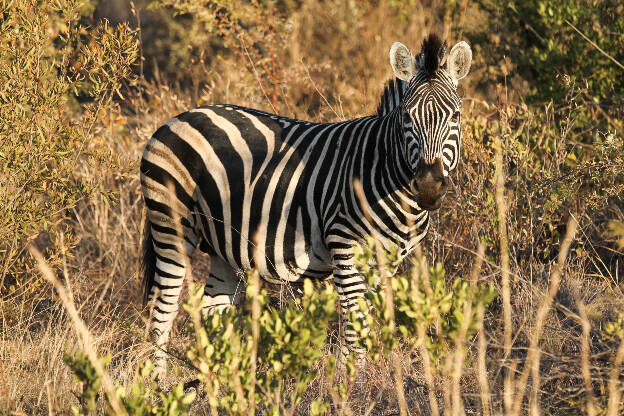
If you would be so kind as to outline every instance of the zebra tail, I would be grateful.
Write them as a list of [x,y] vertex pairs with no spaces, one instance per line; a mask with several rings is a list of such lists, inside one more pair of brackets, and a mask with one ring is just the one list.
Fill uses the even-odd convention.
[[143,254],[141,264],[141,270],[143,274],[143,307],[147,304],[152,287],[154,284],[156,268],[156,253],[154,248],[152,232],[151,231],[151,226],[148,220],[145,220],[144,233],[142,247]]

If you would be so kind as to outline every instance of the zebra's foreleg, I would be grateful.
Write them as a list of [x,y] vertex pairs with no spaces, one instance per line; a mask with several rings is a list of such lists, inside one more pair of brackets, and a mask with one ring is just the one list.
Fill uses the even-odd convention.
[[361,310],[357,300],[365,295],[367,288],[364,278],[357,270],[354,264],[354,253],[351,246],[340,249],[336,249],[332,250],[332,258],[334,267],[333,276],[333,280],[339,299],[341,311],[342,335],[342,343],[340,353],[340,358],[344,359],[349,352],[356,352],[359,361],[366,352],[366,349],[358,345],[359,336],[355,329],[351,319],[359,320],[366,331],[367,323]]
[[204,316],[216,312],[221,313],[230,307],[238,303],[244,291],[244,283],[241,279],[241,277],[234,268],[217,256],[211,256],[210,273],[204,290],[204,294],[202,306],[202,312]]

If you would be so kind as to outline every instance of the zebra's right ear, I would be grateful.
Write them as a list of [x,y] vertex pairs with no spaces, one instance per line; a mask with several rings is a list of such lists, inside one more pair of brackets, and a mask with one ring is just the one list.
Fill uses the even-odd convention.
[[389,56],[390,60],[390,64],[396,77],[404,81],[408,81],[417,73],[416,61],[413,55],[406,46],[399,42],[395,42],[391,45]]

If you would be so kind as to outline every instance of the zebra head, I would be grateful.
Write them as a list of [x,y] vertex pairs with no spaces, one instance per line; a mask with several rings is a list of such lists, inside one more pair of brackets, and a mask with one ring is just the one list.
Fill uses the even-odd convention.
[[415,58],[405,45],[395,41],[390,50],[390,62],[395,76],[408,83],[401,105],[407,161],[412,170],[411,188],[420,207],[429,211],[439,209],[448,187],[448,176],[457,166],[460,154],[461,142],[461,99],[457,93],[458,81],[468,75],[473,55],[468,44],[462,41],[453,46],[444,65],[441,64],[447,48],[437,35],[430,35],[423,43],[421,51]]

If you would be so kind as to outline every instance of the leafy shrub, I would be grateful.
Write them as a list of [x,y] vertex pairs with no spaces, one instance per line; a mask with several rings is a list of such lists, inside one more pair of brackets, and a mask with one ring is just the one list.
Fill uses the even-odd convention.
[[[181,414],[187,414],[190,405],[196,397],[195,393],[185,394],[181,384],[177,385],[167,394],[158,391],[155,381],[156,375],[153,364],[149,360],[138,368],[136,381],[128,391],[118,385],[112,394],[116,395],[129,415],[136,416],[156,415],[161,416],[177,416]],[[98,412],[97,401],[102,385],[101,379],[91,362],[83,351],[79,350],[73,356],[65,355],[64,360],[72,370],[76,379],[82,384],[82,393],[78,396],[82,408],[72,407],[73,415],[93,415],[97,414],[116,415],[109,401],[109,395],[105,395],[105,404],[103,410]],[[111,356],[106,356],[101,359],[105,368],[110,361]]]
[[582,85],[569,83],[566,101],[556,104],[501,103],[496,112],[496,120],[488,120],[480,115],[468,120],[465,125],[465,143],[464,156],[466,160],[458,174],[463,185],[456,204],[449,204],[449,211],[442,213],[447,219],[440,227],[455,227],[455,223],[471,222],[476,225],[465,236],[464,245],[471,243],[475,233],[482,235],[495,251],[498,224],[494,199],[495,192],[494,157],[496,140],[502,143],[506,176],[505,193],[508,199],[510,240],[521,266],[532,259],[524,254],[533,253],[542,260],[550,258],[557,250],[569,214],[580,216],[587,214],[593,223],[589,239],[596,242],[604,238],[602,231],[606,223],[618,215],[617,209],[624,197],[624,138],[619,130],[600,130],[587,125],[582,116],[584,109],[580,100],[586,90]]
[[[83,163],[123,171],[116,159],[93,145],[94,132],[107,114],[115,110],[114,95],[119,94],[122,81],[130,79],[133,65],[138,55],[138,46],[134,32],[125,23],[113,29],[105,20],[92,28],[84,24],[85,17],[93,11],[93,3],[83,0],[3,1],[0,28],[0,164],[0,254],[2,261],[0,280],[0,294],[13,297],[33,295],[35,301],[43,292],[37,278],[25,283],[24,272],[30,268],[22,255],[26,240],[32,240],[42,232],[48,232],[47,245],[52,257],[57,251],[53,248],[59,244],[57,233],[65,231],[60,224],[78,202],[104,191],[97,179],[87,180],[76,173]],[[74,243],[70,233],[66,237],[63,249],[70,249]]]
[[[381,355],[386,355],[396,347],[401,339],[413,344],[418,341],[425,341],[427,348],[433,359],[437,360],[446,353],[457,338],[468,339],[478,330],[480,324],[477,319],[477,311],[479,306],[486,308],[497,296],[497,292],[492,285],[476,284],[457,277],[449,288],[445,278],[445,272],[441,264],[437,263],[434,267],[427,268],[422,258],[414,257],[407,260],[410,264],[409,275],[400,273],[389,279],[393,292],[393,313],[388,313],[388,299],[384,289],[380,282],[380,270],[378,261],[371,248],[375,243],[369,238],[369,248],[356,250],[357,267],[366,278],[371,289],[366,296],[370,306],[362,299],[359,306],[367,312],[366,318],[370,331],[363,331],[363,327],[356,325],[356,330],[359,330],[363,341],[373,359],[378,360]],[[399,249],[394,245],[389,252],[385,252],[385,264],[396,266],[399,262]],[[416,336],[420,330],[426,331],[432,335],[421,340]],[[465,325],[466,331],[460,331]],[[395,325],[398,333],[394,331]]]
[[[222,413],[235,415],[259,412],[277,415],[295,413],[311,383],[319,377],[319,368],[323,366],[332,399],[347,400],[356,370],[352,358],[346,362],[347,377],[334,386],[336,366],[334,356],[327,354],[327,332],[329,324],[337,318],[336,305],[337,296],[330,284],[317,289],[310,280],[304,280],[302,297],[291,300],[280,309],[270,307],[267,292],[259,289],[258,275],[250,271],[246,308],[234,308],[202,318],[200,309],[204,286],[190,288],[190,299],[183,305],[191,317],[190,331],[194,340],[188,347],[186,353],[205,392],[213,414]],[[412,275],[398,275],[392,278],[392,289],[396,293],[391,303],[396,322],[385,313],[389,305],[383,293],[380,272],[371,249],[366,246],[358,251],[359,267],[372,287],[367,296],[373,310],[364,302],[361,307],[369,312],[366,318],[372,331],[366,331],[355,321],[374,362],[383,359],[403,341],[413,349],[419,340],[419,330],[435,330],[424,340],[432,358],[437,360],[445,353],[451,353],[456,341],[466,342],[481,325],[477,318],[477,308],[485,308],[498,295],[492,286],[472,283],[457,278],[450,288],[445,282],[444,271],[440,264],[430,269],[422,268],[424,263],[412,262]],[[179,385],[167,396],[160,393],[158,405],[150,404],[154,397],[152,366],[149,362],[139,370],[139,377],[127,398],[123,389],[118,393],[129,412],[160,414],[161,408],[173,408],[185,415],[186,406],[195,396],[185,396]],[[74,358],[66,357],[66,361],[83,385],[82,410],[93,411],[100,382],[85,355],[78,353]],[[320,396],[309,403],[310,414],[317,415],[327,411],[329,404]],[[398,261],[398,250],[391,250],[384,259],[389,265]]]
[[[292,414],[302,398],[302,394],[307,386],[318,374],[312,367],[324,354],[328,323],[336,318],[335,303],[337,297],[330,284],[320,291],[314,290],[312,282],[305,279],[302,299],[291,300],[282,310],[267,308],[268,298],[265,290],[250,298],[256,289],[253,283],[247,287],[248,301],[264,308],[257,320],[259,330],[256,339],[253,333],[254,317],[233,308],[221,314],[215,314],[202,321],[199,317],[199,309],[204,287],[190,289],[192,293],[184,308],[191,313],[196,342],[188,348],[187,355],[199,370],[198,374],[199,380],[205,383],[205,388],[210,395],[210,405],[229,414],[244,414],[257,404],[252,402],[252,391],[258,394],[258,403],[265,407],[270,414]],[[252,356],[258,357],[253,363]],[[216,392],[221,392],[219,400]]]
[[[473,120],[474,140],[484,142],[490,156],[493,152],[493,138],[498,137],[503,144],[508,181],[506,187],[514,197],[510,199],[510,216],[513,222],[511,240],[515,242],[520,253],[535,252],[548,259],[556,250],[567,216],[588,214],[597,225],[589,236],[600,239],[602,225],[618,214],[611,209],[619,205],[624,197],[624,141],[622,137],[624,98],[622,35],[624,6],[619,1],[605,0],[586,1],[568,0],[557,2],[535,0],[502,3],[484,0],[479,2],[490,18],[486,33],[477,31],[473,32],[478,55],[485,60],[488,72],[497,72],[496,80],[505,85],[505,90],[498,89],[497,121],[485,123],[481,120]],[[507,99],[508,80],[519,76],[528,81],[530,88],[522,102]],[[489,209],[482,211],[484,220],[489,217],[492,233],[497,228],[492,216],[493,194],[488,190],[482,201],[489,201]]]
[[530,96],[534,101],[561,103],[566,101],[569,82],[585,86],[581,100],[584,104],[583,124],[596,125],[596,120],[600,120],[603,127],[622,127],[621,119],[624,100],[624,80],[622,76],[624,57],[622,46],[624,26],[624,6],[620,0],[569,0],[554,2],[543,0],[518,1],[501,3],[488,0],[483,0],[480,4],[489,11],[492,18],[488,30],[492,33],[501,33],[502,37],[494,54],[485,55],[491,65],[496,65],[502,56],[509,56],[519,72],[525,78],[533,80]]
[[[294,9],[295,5],[288,1],[278,4],[271,2],[256,2],[221,0],[208,3],[196,0],[158,0],[150,4],[151,9],[167,8],[172,9],[174,15],[190,18],[194,27],[198,29],[194,34],[195,46],[202,47],[213,34],[218,34],[223,40],[222,47],[228,48],[235,55],[238,66],[246,69],[246,75],[252,88],[253,95],[263,97],[265,102],[269,104],[274,112],[278,112],[278,96],[284,94],[279,90],[284,87],[283,76],[285,69],[278,57],[286,47],[288,29],[284,11]],[[205,55],[205,50],[200,50],[198,62],[214,59]]]

